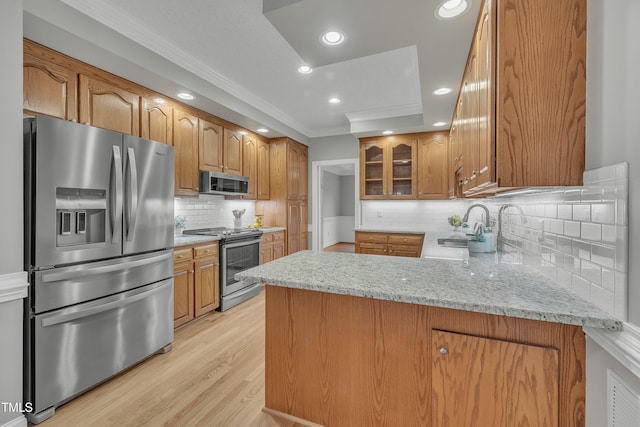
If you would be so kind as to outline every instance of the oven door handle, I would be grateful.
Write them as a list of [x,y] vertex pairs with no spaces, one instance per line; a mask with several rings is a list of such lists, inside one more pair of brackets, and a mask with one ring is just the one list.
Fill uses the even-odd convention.
[[246,246],[256,243],[260,244],[261,240],[260,238],[256,239],[253,239],[248,241],[246,240],[240,242],[232,243],[225,243],[223,244],[223,248],[227,248],[226,249],[239,247]]

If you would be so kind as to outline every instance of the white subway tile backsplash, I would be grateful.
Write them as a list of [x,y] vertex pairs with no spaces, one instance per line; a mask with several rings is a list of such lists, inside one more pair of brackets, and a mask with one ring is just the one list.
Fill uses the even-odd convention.
[[572,219],[575,221],[590,221],[591,217],[591,205],[587,204],[577,204],[573,206],[573,215]]
[[583,222],[581,225],[581,238],[585,240],[596,241],[600,242],[602,239],[602,225],[593,223]]
[[615,207],[614,203],[597,203],[591,205],[591,215],[592,221],[597,223],[604,224],[615,224]]
[[580,276],[585,279],[595,284],[600,285],[602,284],[602,271],[600,266],[593,263],[585,260],[581,260],[581,271]]
[[573,206],[569,204],[559,204],[558,207],[557,213],[557,217],[560,219],[567,220],[571,220],[573,217]]
[[615,293],[615,271],[607,268],[602,267],[602,287],[607,290]]
[[579,238],[581,235],[581,231],[580,224],[579,222],[569,221],[565,221],[564,226],[564,232],[567,236]]
[[583,298],[587,300],[591,300],[591,288],[590,284],[587,280],[580,277],[576,275],[572,275],[571,289],[577,294]]
[[615,297],[614,292],[611,292],[596,285],[591,285],[591,301],[597,306],[606,311],[610,313],[615,313]]

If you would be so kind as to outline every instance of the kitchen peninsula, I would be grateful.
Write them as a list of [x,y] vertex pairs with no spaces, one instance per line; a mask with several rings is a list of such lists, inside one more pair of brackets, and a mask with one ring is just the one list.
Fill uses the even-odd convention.
[[619,331],[621,322],[526,266],[513,264],[509,254],[493,254],[470,258],[469,262],[353,254],[304,251],[246,271],[237,276],[266,282],[266,410],[282,413],[323,425],[490,425],[499,426],[520,425],[525,418],[530,425],[585,426],[585,340],[582,325]]

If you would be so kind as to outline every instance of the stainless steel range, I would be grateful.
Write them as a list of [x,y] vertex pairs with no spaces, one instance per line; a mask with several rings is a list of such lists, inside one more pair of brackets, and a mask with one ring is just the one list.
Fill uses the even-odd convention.
[[234,278],[235,274],[260,264],[261,239],[262,231],[257,229],[231,229],[223,227],[185,230],[184,234],[216,236],[220,238],[220,306],[219,310],[224,311],[260,293],[260,284],[238,281]]

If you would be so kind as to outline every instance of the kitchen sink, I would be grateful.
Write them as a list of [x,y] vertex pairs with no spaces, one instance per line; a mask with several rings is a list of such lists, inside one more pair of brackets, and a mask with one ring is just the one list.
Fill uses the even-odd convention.
[[438,237],[437,242],[439,246],[464,248],[468,246],[468,239],[464,238],[439,238]]

